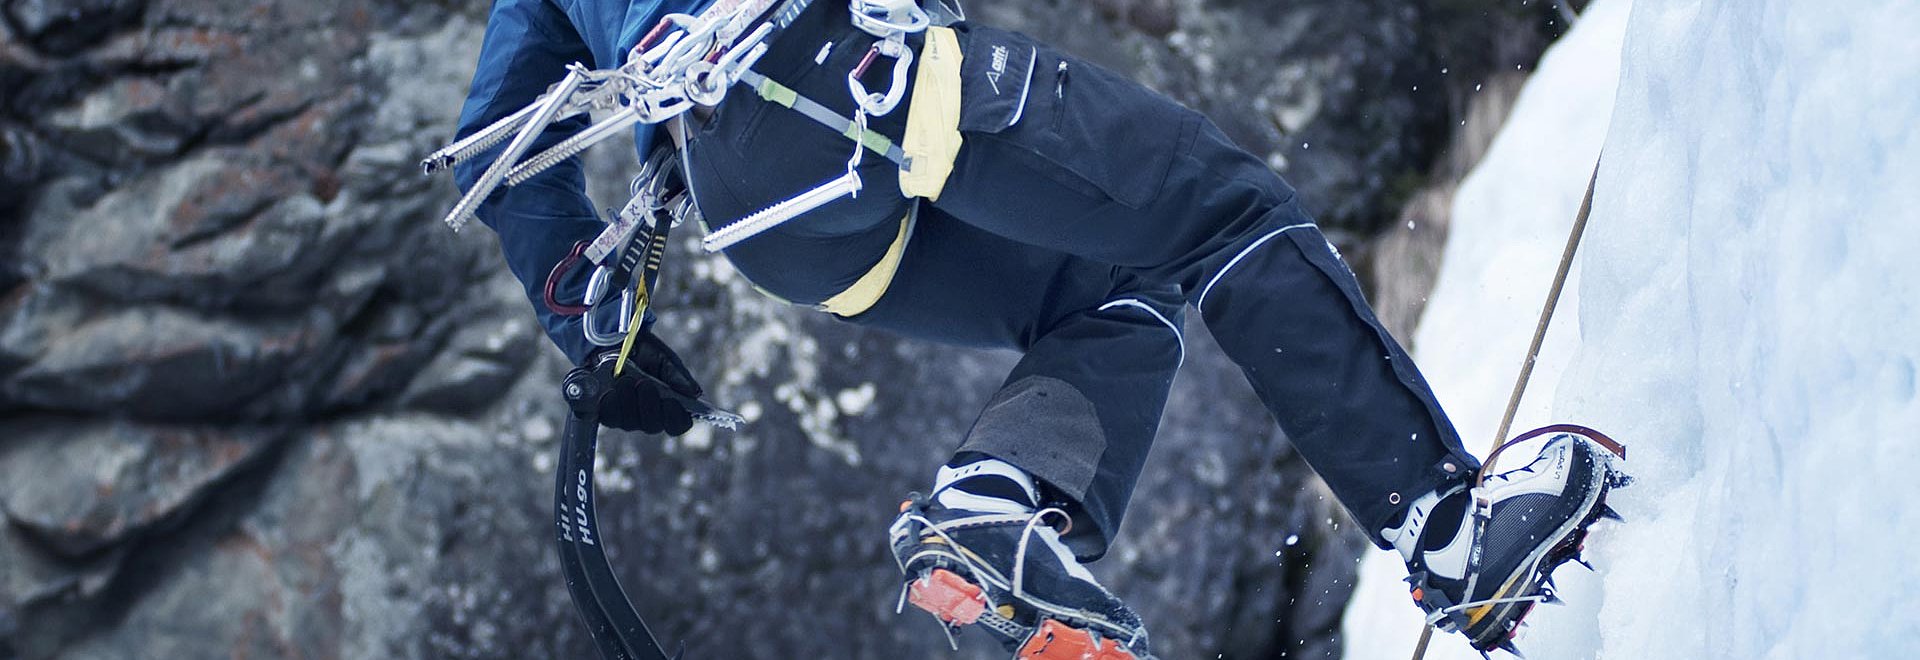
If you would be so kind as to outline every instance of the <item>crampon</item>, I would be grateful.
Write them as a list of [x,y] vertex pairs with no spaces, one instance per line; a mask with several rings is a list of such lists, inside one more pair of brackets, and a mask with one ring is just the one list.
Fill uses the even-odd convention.
[[[1593,569],[1581,556],[1592,525],[1603,519],[1622,520],[1605,499],[1612,490],[1630,484],[1631,478],[1621,469],[1627,453],[1623,445],[1592,429],[1573,425],[1555,425],[1528,432],[1501,446],[1502,450],[1529,439],[1555,434],[1532,465],[1484,479],[1468,493],[1472,497],[1469,525],[1472,534],[1465,580],[1450,579],[1420,570],[1409,576],[1414,600],[1428,613],[1427,623],[1444,632],[1461,632],[1483,655],[1497,649],[1520,655],[1513,641],[1526,617],[1541,603],[1560,604],[1552,582],[1553,571],[1570,561]],[[1564,484],[1562,491],[1549,497],[1541,486],[1523,481],[1528,479]],[[1512,531],[1530,523],[1544,523],[1552,527],[1538,534]],[[1505,489],[1500,482],[1520,483]]]
[[[1053,580],[1055,593],[1033,591],[1038,573],[1028,562],[1028,555],[1042,556],[1041,542],[1025,538],[1044,528],[1037,523],[1048,518],[1048,511],[1024,515],[929,511],[926,500],[918,496],[902,504],[902,514],[891,529],[893,546],[907,579],[897,610],[909,604],[936,617],[951,640],[959,629],[976,625],[1014,652],[1015,660],[1153,660],[1146,650],[1146,634],[1137,617],[1087,577],[1083,584],[1066,579]],[[1009,530],[1007,547],[955,538],[995,528]],[[1061,601],[1076,597],[1086,599],[1078,607]],[[1011,569],[995,567],[1011,559]]]

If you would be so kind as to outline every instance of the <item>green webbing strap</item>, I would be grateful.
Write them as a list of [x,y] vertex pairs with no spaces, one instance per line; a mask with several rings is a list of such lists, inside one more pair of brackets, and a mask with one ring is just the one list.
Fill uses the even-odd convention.
[[753,87],[758,95],[764,100],[792,109],[856,142],[905,169],[910,168],[910,162],[905,153],[891,138],[870,129],[864,131],[852,120],[755,71],[749,70],[741,74],[740,81]]
[[[756,87],[759,94],[763,99],[792,109],[800,97],[796,91],[768,78],[762,77]],[[750,71],[743,75],[743,79],[756,75]]]
[[894,144],[891,139],[872,130],[866,130],[863,136],[856,125],[850,123],[843,135],[849,139],[857,141],[870,150],[887,157],[898,164],[904,157],[904,152],[897,158],[892,155]]

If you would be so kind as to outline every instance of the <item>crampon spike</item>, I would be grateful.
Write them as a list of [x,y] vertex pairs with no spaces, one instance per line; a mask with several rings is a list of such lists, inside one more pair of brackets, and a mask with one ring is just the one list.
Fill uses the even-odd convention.
[[1519,650],[1510,639],[1501,643],[1497,648],[1510,654],[1515,657],[1524,659],[1526,656],[1522,653]]
[[987,601],[980,587],[969,582],[959,575],[944,569],[934,569],[918,580],[914,580],[909,588],[908,601],[917,607],[932,614],[946,625],[970,625],[978,621],[987,606]]
[[1624,517],[1609,505],[1605,504],[1601,504],[1598,510],[1598,514],[1599,518],[1612,520],[1621,522],[1625,521]]
[[1102,639],[1093,633],[1075,628],[1048,618],[1029,638],[1016,655],[1016,660],[1138,660],[1134,654],[1122,647],[1117,640]]
[[956,652],[960,650],[954,631],[953,625],[942,625],[941,628],[948,642],[951,650]]
[[1591,572],[1597,572],[1597,569],[1590,563],[1585,560],[1582,557],[1576,556],[1570,560],[1581,565]]

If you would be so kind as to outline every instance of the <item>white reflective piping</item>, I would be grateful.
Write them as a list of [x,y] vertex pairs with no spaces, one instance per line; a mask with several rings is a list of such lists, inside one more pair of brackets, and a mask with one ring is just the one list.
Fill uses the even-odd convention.
[[1023,88],[1022,93],[1014,114],[1008,125],[1010,127],[1018,124],[1023,116],[1035,77],[1034,66],[1037,62],[1037,47],[1034,47],[1030,55],[1030,60],[1028,66],[1028,78]]
[[1284,227],[1269,233],[1259,239],[1244,249],[1224,266],[1209,282],[1195,304],[1196,309],[1204,316],[1204,303],[1212,288],[1246,256],[1273,238],[1289,230],[1314,227],[1314,223],[1302,223]]
[[1098,310],[1103,311],[1122,306],[1138,308],[1144,310],[1169,328],[1175,335],[1180,347],[1180,356],[1178,365],[1183,366],[1186,352],[1183,331],[1157,310],[1136,299],[1117,299],[1102,305]]

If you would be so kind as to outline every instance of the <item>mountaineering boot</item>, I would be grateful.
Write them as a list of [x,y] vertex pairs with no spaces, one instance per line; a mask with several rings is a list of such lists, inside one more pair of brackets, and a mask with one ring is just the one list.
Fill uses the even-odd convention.
[[1415,499],[1401,523],[1382,532],[1400,553],[1408,566],[1414,599],[1428,614],[1428,622],[1446,632],[1463,632],[1478,650],[1513,649],[1510,640],[1521,621],[1538,602],[1558,602],[1551,589],[1551,572],[1566,561],[1579,561],[1588,527],[1600,518],[1619,518],[1604,501],[1609,489],[1627,484],[1613,449],[1583,435],[1562,433],[1547,440],[1537,457],[1524,467],[1488,476],[1478,489],[1462,485]]
[[915,496],[902,504],[901,514],[889,529],[892,549],[907,581],[898,607],[910,603],[936,616],[950,637],[958,627],[977,624],[1022,660],[1147,660],[1147,634],[1138,616],[1100,584],[1064,545],[1052,523],[1065,523],[1069,517],[1058,509],[1040,509],[1038,492],[1030,476],[1006,462],[980,456],[970,461],[959,459],[940,469],[932,496]]

